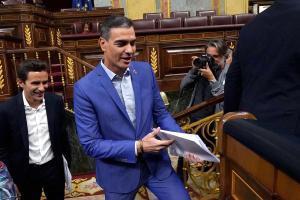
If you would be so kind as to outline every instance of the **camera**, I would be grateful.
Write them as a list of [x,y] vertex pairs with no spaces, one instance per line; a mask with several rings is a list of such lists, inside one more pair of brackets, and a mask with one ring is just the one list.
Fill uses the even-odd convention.
[[192,64],[197,68],[206,68],[206,63],[208,63],[208,66],[212,69],[214,67],[215,63],[214,58],[209,55],[205,54],[204,54],[200,56],[195,59],[194,59]]

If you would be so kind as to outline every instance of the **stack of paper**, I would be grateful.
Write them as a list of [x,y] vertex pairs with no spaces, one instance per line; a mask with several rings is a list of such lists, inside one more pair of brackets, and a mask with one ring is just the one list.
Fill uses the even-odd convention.
[[72,190],[72,176],[70,171],[68,167],[68,163],[65,157],[63,156],[65,155],[62,155],[63,159],[64,170],[65,178],[66,188],[70,193]]
[[163,140],[174,140],[174,142],[170,147],[170,153],[173,155],[183,156],[185,152],[193,153],[197,155],[203,160],[214,162],[220,162],[218,158],[212,153],[209,150],[198,135],[192,134],[188,134],[175,132],[163,130],[160,130],[160,133],[157,135]]

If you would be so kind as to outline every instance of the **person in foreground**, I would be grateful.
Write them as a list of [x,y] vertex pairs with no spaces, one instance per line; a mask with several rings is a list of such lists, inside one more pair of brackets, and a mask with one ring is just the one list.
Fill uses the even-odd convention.
[[299,79],[300,75],[300,41],[297,39],[300,34],[300,2],[297,0],[276,0],[271,7],[260,14],[242,29],[235,54],[231,65],[227,74],[225,89],[224,112],[241,111],[245,111],[250,112],[256,116],[258,120],[264,123],[265,128],[276,130],[277,132],[299,134],[300,124],[300,83]]
[[27,60],[20,64],[18,75],[18,85],[24,90],[4,103],[0,104],[0,160],[5,163],[9,171],[21,194],[21,200],[39,200],[43,190],[48,200],[63,200],[64,196],[65,180],[62,154],[70,162],[70,147],[64,122],[65,112],[62,98],[56,95],[44,92],[48,87],[48,75],[46,63],[36,60]]
[[[136,38],[131,20],[125,17],[111,16],[104,21],[101,27],[101,35],[98,43],[104,53],[104,57],[95,69],[76,83],[74,89],[74,109],[79,139],[86,153],[96,160],[97,183],[104,189],[106,200],[121,200],[125,199],[133,200],[140,186],[145,185],[160,199],[177,200],[186,200],[190,198],[182,183],[172,168],[166,149],[173,141],[156,139],[160,129],[183,132],[167,111],[161,98],[154,73],[150,65],[145,62],[136,62],[132,61],[136,48],[135,44]],[[195,162],[200,161],[194,154],[189,154],[188,159]],[[154,122],[159,128],[153,128]]]

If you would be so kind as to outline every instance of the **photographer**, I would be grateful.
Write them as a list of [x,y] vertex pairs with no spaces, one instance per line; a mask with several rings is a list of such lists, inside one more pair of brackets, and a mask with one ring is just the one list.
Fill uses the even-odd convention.
[[[225,79],[226,75],[229,65],[226,60],[228,53],[228,49],[224,41],[220,40],[215,40],[207,42],[209,43],[206,46],[206,54],[199,57],[192,57],[192,68],[183,79],[181,82],[180,89],[182,91],[193,87],[192,95],[188,107],[192,106],[210,98],[222,94],[224,90]],[[191,114],[191,120],[196,121],[203,118],[208,116],[223,109],[223,102],[214,106],[209,106],[195,113]]]

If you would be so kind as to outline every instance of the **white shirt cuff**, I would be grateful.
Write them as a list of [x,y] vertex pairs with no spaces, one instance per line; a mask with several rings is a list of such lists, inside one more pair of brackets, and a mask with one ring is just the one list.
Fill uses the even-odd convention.
[[138,141],[135,141],[135,155],[138,156],[137,147]]

